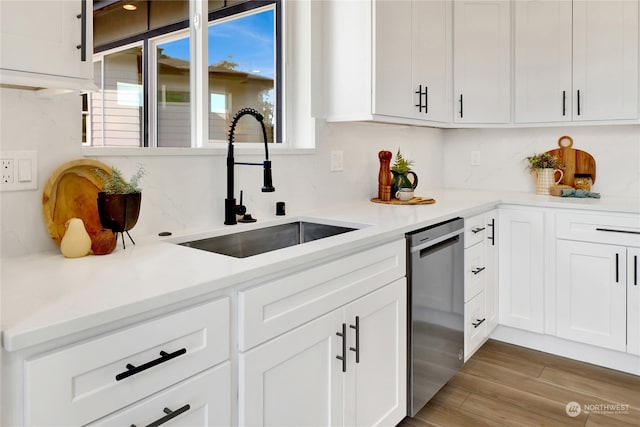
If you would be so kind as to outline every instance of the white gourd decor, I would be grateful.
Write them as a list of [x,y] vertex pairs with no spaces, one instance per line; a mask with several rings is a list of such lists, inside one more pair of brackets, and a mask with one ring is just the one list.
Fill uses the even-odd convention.
[[63,255],[68,258],[76,258],[85,256],[89,254],[91,250],[91,239],[85,228],[83,220],[79,218],[71,218],[65,223],[66,231],[61,241],[60,248]]

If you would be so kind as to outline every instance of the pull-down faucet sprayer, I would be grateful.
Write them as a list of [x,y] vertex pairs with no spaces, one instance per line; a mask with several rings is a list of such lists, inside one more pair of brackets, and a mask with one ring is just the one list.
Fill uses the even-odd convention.
[[[269,159],[266,131],[264,123],[264,117],[254,109],[250,108],[243,108],[233,117],[229,132],[228,141],[227,166],[227,195],[225,201],[225,219],[224,224],[229,225],[237,224],[236,216],[242,210],[242,206],[236,205],[234,194],[234,165],[252,165],[263,166],[264,170],[263,178],[264,178],[262,192],[275,192],[272,182],[271,163]],[[234,148],[233,144],[234,140],[235,128],[240,118],[245,115],[252,115],[261,125],[265,150],[265,159],[262,163],[242,162],[235,162],[234,157]]]

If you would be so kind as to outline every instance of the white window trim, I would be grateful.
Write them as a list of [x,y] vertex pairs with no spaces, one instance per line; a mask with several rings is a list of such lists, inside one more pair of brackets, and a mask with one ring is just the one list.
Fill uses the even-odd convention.
[[[322,33],[322,2],[310,0],[282,0],[283,27],[281,36],[284,44],[282,64],[284,87],[281,88],[284,105],[282,110],[286,118],[282,144],[269,144],[270,155],[306,155],[315,153],[315,121],[322,109],[322,84],[321,57],[320,53]],[[203,144],[194,148],[144,147],[136,148],[100,147],[83,146],[83,155],[90,157],[147,156],[189,156],[198,155],[221,156],[226,155],[227,143],[216,142]],[[235,147],[236,152],[244,155],[259,154],[264,151],[261,143],[242,143]],[[208,126],[196,126],[197,134],[193,141],[208,141]],[[192,22],[189,31],[200,31],[192,48],[206,49],[206,44],[199,40],[202,36],[202,24],[199,30],[195,30]],[[206,16],[201,0],[192,0],[192,4],[200,5],[201,9],[192,9],[191,17],[195,10],[200,10],[201,16]],[[207,117],[202,117],[208,108],[202,108],[200,112],[192,117],[199,117],[202,123],[207,123]],[[206,72],[202,71],[203,64],[198,64],[199,74],[206,76]],[[203,96],[204,90],[197,93]]]

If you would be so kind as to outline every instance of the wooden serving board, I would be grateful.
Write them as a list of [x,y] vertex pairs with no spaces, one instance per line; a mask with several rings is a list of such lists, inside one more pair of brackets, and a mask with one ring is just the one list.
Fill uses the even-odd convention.
[[566,167],[563,171],[564,175],[560,183],[574,187],[574,174],[591,174],[593,184],[596,180],[596,163],[593,157],[587,152],[580,150],[571,148],[573,144],[573,139],[569,136],[561,136],[558,141],[559,148],[547,151],[548,154],[557,156],[561,163]]
[[103,229],[99,218],[97,206],[97,195],[102,189],[103,183],[96,173],[96,169],[101,169],[107,176],[111,176],[111,167],[99,161],[88,159],[82,159],[67,162],[54,171],[44,186],[42,200],[44,220],[51,238],[59,245],[66,230],[65,225],[68,220],[75,217],[83,220],[86,229],[89,233]]
[[383,201],[378,198],[372,198],[371,201],[375,203],[387,204],[400,205],[416,205],[431,204],[435,203],[435,199],[431,198],[430,199],[426,199],[416,196],[410,200],[404,201],[396,199],[392,199],[388,201]]

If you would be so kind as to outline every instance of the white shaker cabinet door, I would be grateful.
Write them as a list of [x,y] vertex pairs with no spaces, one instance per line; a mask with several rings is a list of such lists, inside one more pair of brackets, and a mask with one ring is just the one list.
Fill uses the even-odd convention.
[[515,11],[514,38],[515,42],[514,59],[515,75],[515,123],[554,122],[571,121],[572,115],[572,2],[565,0],[519,0],[514,3]]
[[499,217],[499,323],[504,325],[539,333],[543,333],[544,319],[544,248],[543,244],[544,216],[543,212],[530,209],[500,209]]
[[452,60],[452,0],[433,0],[429,1],[415,0],[412,3],[412,69],[413,117],[417,119],[449,123],[452,117],[451,104]]
[[620,246],[561,240],[557,240],[557,333],[559,337],[621,351],[626,351],[626,292],[626,247]]
[[343,322],[343,310],[336,310],[255,348],[239,355],[239,426],[343,426],[343,393],[344,375],[342,371],[342,361],[335,357],[342,355],[342,338],[337,335]]
[[406,279],[403,278],[350,304],[345,311],[345,320],[347,324],[348,344],[347,383],[345,399],[346,424],[353,426],[386,426],[395,425],[406,416],[406,344]]
[[639,24],[637,0],[575,0],[573,4],[573,57],[574,81],[572,97],[574,101],[574,120],[597,120],[638,119],[638,38]]
[[475,0],[460,0],[454,2],[454,54],[453,58],[454,78],[454,122],[459,123],[510,123],[510,25],[510,2],[506,0],[479,1]]
[[[91,80],[93,72],[92,56],[93,52],[92,1],[72,0],[27,1],[3,0],[0,4],[0,65],[3,83],[19,84],[23,81],[37,86],[38,79],[47,82],[52,76],[64,80],[70,78],[83,80]],[[86,12],[84,18],[81,13],[84,5]],[[83,32],[83,19],[85,24]]]
[[640,355],[640,249],[636,248],[628,248],[627,251],[627,352],[638,355]]
[[412,65],[411,50],[412,43],[411,24],[411,0],[375,0],[374,5],[374,30],[373,49],[374,60],[373,81],[374,86],[373,113],[381,115],[399,117],[411,117],[414,108],[413,95],[411,88],[411,69]]

